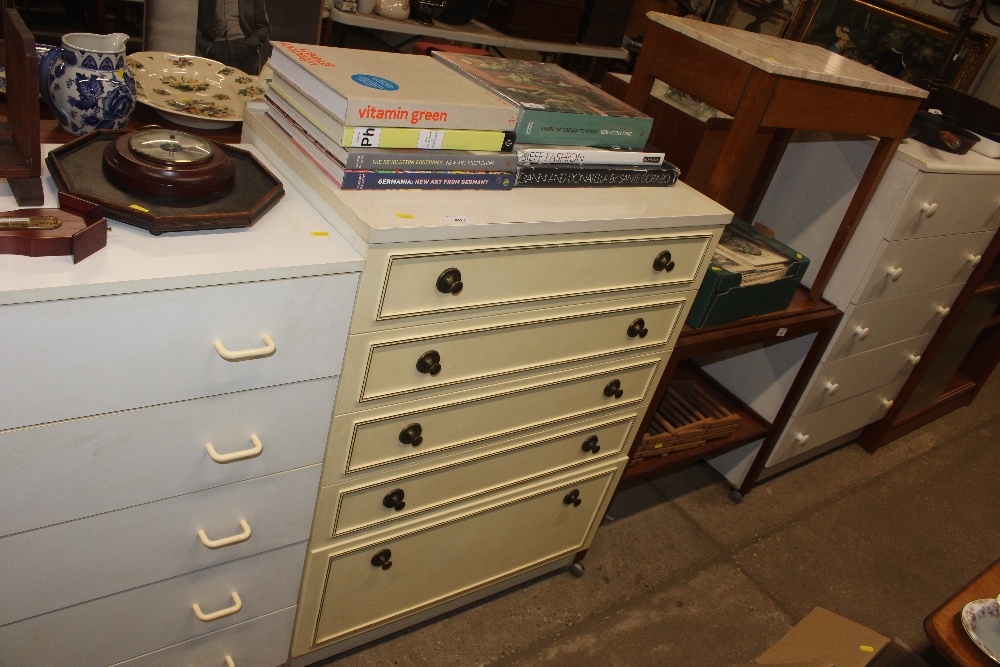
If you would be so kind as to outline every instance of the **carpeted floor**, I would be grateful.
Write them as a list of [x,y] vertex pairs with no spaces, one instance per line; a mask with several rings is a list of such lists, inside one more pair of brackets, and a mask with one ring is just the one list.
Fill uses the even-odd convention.
[[502,667],[549,665],[554,667],[625,666],[714,667],[750,662],[816,606],[822,606],[906,643],[933,665],[947,665],[930,646],[921,627],[925,616],[1000,555],[1000,374],[995,374],[972,406],[956,411],[870,455],[854,444],[844,447],[758,486],[739,506],[727,499],[728,486],[705,464],[621,493],[615,501],[586,558],[586,575],[578,580],[563,570],[331,660],[337,667],[399,666]]

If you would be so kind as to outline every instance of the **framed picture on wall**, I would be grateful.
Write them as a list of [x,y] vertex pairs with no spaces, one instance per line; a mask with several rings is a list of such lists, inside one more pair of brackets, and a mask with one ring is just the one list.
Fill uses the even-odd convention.
[[[804,42],[818,45],[910,83],[928,79],[936,73],[958,28],[955,24],[916,10],[874,0],[813,0],[805,13],[801,25],[791,34]],[[968,89],[996,43],[996,38],[973,30],[967,37],[952,69],[947,85],[963,91]]]

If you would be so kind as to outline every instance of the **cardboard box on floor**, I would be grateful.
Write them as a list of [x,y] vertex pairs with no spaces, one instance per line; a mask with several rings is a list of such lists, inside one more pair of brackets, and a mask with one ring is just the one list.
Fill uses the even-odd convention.
[[753,665],[738,665],[734,667],[753,667],[764,664],[788,667],[928,667],[926,662],[899,643],[891,641],[877,632],[824,609],[817,607],[768,650],[756,659]]

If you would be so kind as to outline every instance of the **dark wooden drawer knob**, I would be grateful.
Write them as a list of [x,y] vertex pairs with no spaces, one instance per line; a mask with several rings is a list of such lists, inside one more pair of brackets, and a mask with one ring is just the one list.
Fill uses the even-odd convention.
[[390,549],[383,549],[372,557],[371,564],[376,567],[379,567],[383,570],[389,570],[392,566],[391,560],[392,554]]
[[654,260],[653,265],[654,270],[670,272],[675,268],[675,264],[672,260],[672,256],[669,250],[661,251]]
[[404,497],[405,495],[403,489],[394,489],[383,498],[383,505],[387,508],[393,509],[396,511],[401,511],[405,506]]
[[583,502],[579,497],[580,494],[578,490],[574,489],[564,497],[563,502],[567,505],[571,505],[577,508]]
[[403,444],[409,444],[415,447],[419,446],[422,442],[422,427],[418,422],[405,427],[399,434],[399,441]]
[[449,294],[456,295],[460,293],[464,286],[462,280],[461,272],[456,268],[449,268],[440,274],[436,282],[436,287],[438,291],[444,294]]
[[600,451],[601,447],[598,443],[598,438],[596,435],[592,435],[583,442],[582,447],[582,451],[586,452],[590,452],[596,454]]
[[437,351],[432,350],[425,353],[417,360],[416,367],[420,373],[435,376],[441,372],[440,356]]
[[648,334],[648,330],[645,326],[644,318],[638,318],[629,325],[627,332],[628,337],[636,338],[634,337],[644,338]]
[[616,379],[608,383],[604,389],[604,395],[607,397],[621,398],[623,394],[623,390],[621,388],[620,380]]

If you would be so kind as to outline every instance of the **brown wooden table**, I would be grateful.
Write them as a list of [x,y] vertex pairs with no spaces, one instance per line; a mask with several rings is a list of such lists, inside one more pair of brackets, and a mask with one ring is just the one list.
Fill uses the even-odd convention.
[[986,598],[995,598],[1000,592],[1000,560],[997,560],[926,618],[924,622],[924,630],[933,645],[954,667],[996,667],[996,663],[978,648],[967,635],[961,623],[961,612],[967,603],[974,600]]

